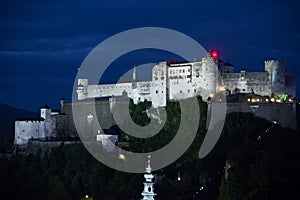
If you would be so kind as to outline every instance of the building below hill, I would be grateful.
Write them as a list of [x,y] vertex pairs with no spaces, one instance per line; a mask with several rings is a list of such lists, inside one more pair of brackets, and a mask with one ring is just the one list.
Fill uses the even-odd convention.
[[32,119],[19,119],[15,121],[15,139],[14,143],[18,145],[25,145],[27,144],[29,139],[40,138],[38,139],[46,140],[51,137],[56,137],[61,136],[65,133],[65,129],[66,117],[63,113],[62,115],[59,110],[51,110],[51,108],[47,105],[46,105],[40,109],[40,117],[35,119],[31,118]]

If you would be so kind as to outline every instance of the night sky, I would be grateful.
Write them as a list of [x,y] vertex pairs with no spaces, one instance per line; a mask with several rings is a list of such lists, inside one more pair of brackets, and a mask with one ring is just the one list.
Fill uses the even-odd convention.
[[[45,104],[49,104],[52,108],[59,108],[59,100],[63,95],[70,102],[75,75],[83,60],[94,47],[107,38],[125,30],[141,27],[162,27],[176,30],[193,38],[207,49],[218,49],[221,59],[228,60],[236,66],[238,72],[243,66],[248,71],[263,71],[263,60],[272,58],[285,60],[287,69],[297,71],[297,93],[299,98],[300,90],[300,62],[299,58],[300,40],[300,2],[284,0],[262,1],[202,1],[174,0],[170,1],[154,0],[149,1],[127,0],[120,1],[84,0],[78,1],[54,0],[36,1],[30,0],[22,1],[1,1],[0,12],[0,64],[1,68],[0,85],[0,102],[15,107],[36,111]],[[163,59],[173,59],[172,55],[155,51],[145,51],[143,52],[136,52],[124,57],[117,62],[122,69],[113,71],[125,71],[135,64],[140,64],[148,62],[157,62]],[[117,80],[118,74],[109,73],[111,80]]]

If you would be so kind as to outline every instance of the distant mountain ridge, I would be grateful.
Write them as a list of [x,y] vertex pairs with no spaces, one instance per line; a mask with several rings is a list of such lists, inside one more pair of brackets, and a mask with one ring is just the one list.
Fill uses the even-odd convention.
[[14,123],[16,119],[22,118],[26,118],[30,119],[31,118],[35,118],[39,117],[39,113],[35,112],[28,111],[16,108],[0,103],[0,136],[6,135],[10,135],[13,136],[14,134]]

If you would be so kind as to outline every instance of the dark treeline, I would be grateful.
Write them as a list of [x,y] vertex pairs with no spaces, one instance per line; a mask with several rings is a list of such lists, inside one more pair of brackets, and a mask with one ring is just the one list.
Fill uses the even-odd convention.
[[[222,135],[218,142],[210,154],[202,160],[198,159],[198,153],[205,134],[205,123],[206,103],[199,101],[201,111],[200,124],[198,133],[193,143],[183,156],[174,163],[161,170],[153,172],[158,176],[154,189],[157,194],[156,199],[161,200],[169,199],[173,200],[204,199],[211,200],[215,199],[226,200],[283,199],[292,200],[300,199],[299,181],[300,177],[300,137],[296,131],[280,127],[260,118],[255,117],[251,114],[235,113],[227,116]],[[10,159],[4,157],[0,158],[0,187],[1,199],[46,199],[53,200],[84,199],[86,194],[93,199],[141,199],[144,179],[142,174],[131,174],[116,171],[105,166],[92,157],[85,149],[81,143],[52,149],[51,155],[47,155],[42,158],[38,155],[18,155]],[[168,102],[167,108],[168,118],[163,130],[158,134],[148,139],[138,139],[128,136],[124,133],[120,133],[122,139],[130,142],[130,150],[138,152],[145,152],[161,148],[173,138],[178,128],[180,120],[180,105],[175,102]],[[136,105],[130,105],[131,115],[134,121],[141,125],[146,125],[150,122],[144,110],[152,105],[147,102]],[[225,179],[225,161],[231,164],[228,170],[228,178]],[[9,148],[8,143],[12,141],[5,137],[0,143]],[[178,180],[178,170],[182,179]],[[6,150],[2,148],[2,153]]]

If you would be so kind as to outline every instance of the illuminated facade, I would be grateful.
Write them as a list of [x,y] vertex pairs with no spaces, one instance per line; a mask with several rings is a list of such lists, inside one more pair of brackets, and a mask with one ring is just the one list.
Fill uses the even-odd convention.
[[229,93],[254,93],[262,96],[275,97],[280,94],[286,93],[291,97],[295,97],[295,72],[285,72],[284,61],[272,60],[265,61],[265,72],[247,72],[243,70],[238,73],[233,72],[234,68],[230,63],[219,60],[216,52],[212,52],[198,61],[179,63],[161,62],[153,67],[152,72],[152,81],[137,81],[136,76],[136,71],[134,68],[133,81],[129,83],[106,84],[88,85],[88,79],[78,79],[78,89],[77,87],[78,100],[82,100],[90,98],[109,97],[126,96],[132,99],[135,104],[146,100],[151,101],[153,107],[165,107],[167,100],[178,100],[196,96],[202,96],[203,100],[213,97],[217,93],[225,90]]

